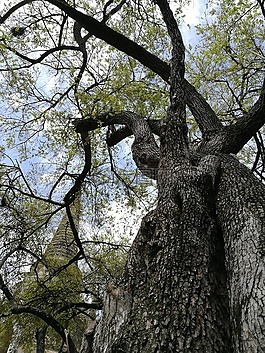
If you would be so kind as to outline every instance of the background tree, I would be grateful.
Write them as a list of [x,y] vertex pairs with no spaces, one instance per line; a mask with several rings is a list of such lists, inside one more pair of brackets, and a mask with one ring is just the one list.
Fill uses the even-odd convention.
[[[10,154],[13,147],[19,145],[17,152],[24,160],[36,162],[26,176],[19,164],[3,162],[2,204],[11,222],[2,222],[8,231],[8,247],[4,246],[2,270],[10,268],[25,242],[22,252],[34,257],[46,246],[39,231],[44,225],[52,226],[57,212],[64,207],[71,223],[69,208],[82,184],[89,196],[86,218],[94,228],[105,231],[107,204],[115,205],[115,190],[125,189],[123,200],[130,207],[140,202],[151,188],[148,183],[140,184],[133,167],[114,146],[120,143],[125,154],[129,150],[123,140],[133,134],[134,140],[129,145],[135,165],[145,177],[156,180],[158,193],[155,208],[143,218],[140,229],[129,252],[123,274],[116,276],[95,269],[95,256],[90,256],[101,242],[76,233],[75,239],[83,261],[88,267],[85,277],[92,279],[84,287],[90,298],[102,296],[102,281],[112,279],[107,288],[102,318],[94,333],[90,326],[83,342],[82,352],[193,352],[199,350],[209,352],[260,352],[264,350],[264,204],[265,192],[263,184],[230,153],[238,154],[254,135],[257,147],[253,169],[263,177],[263,147],[261,129],[264,123],[264,39],[261,27],[264,22],[264,1],[240,2],[232,5],[225,1],[211,8],[207,22],[198,27],[209,47],[209,51],[197,47],[197,56],[190,50],[185,68],[185,49],[176,19],[166,0],[157,0],[155,4],[141,1],[126,1],[89,4],[84,1],[77,4],[58,0],[42,1],[25,1],[9,4],[2,17],[2,93],[8,110],[2,120],[8,137],[4,146]],[[19,313],[11,290],[18,277],[1,276],[1,288],[6,298],[3,305],[14,314]],[[29,313],[45,320],[45,315],[31,309]],[[33,218],[22,210],[28,202]],[[174,12],[179,13],[183,4],[174,3]],[[29,203],[34,198],[38,208]],[[116,179],[108,180],[111,171]],[[6,239],[7,233],[3,232],[2,241]],[[53,161],[44,169],[46,161]],[[12,132],[7,124],[12,121]],[[127,166],[132,171],[123,173]],[[20,276],[20,265],[15,275]],[[227,30],[221,35],[222,26]]]

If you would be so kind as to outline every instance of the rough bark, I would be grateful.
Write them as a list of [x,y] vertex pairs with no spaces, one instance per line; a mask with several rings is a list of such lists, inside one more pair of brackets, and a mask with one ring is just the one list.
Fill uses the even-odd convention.
[[234,352],[265,352],[265,275],[264,271],[265,265],[265,234],[264,230],[265,222],[265,190],[264,185],[259,182],[247,168],[243,166],[234,158],[230,156],[223,156],[222,161],[222,177],[219,184],[216,205],[218,220],[221,226],[224,239],[225,248],[226,268],[228,277],[229,299],[229,304],[231,312],[231,319],[234,347]]
[[157,208],[145,217],[130,253],[125,272],[125,279],[120,288],[111,288],[106,295],[104,315],[97,329],[94,345],[94,353],[104,352],[149,352],[194,352],[198,351],[213,352],[232,352],[231,344],[226,276],[224,261],[222,234],[216,220],[214,204],[214,195],[216,195],[216,174],[218,170],[218,162],[216,157],[206,157],[197,167],[193,166],[175,168],[175,172],[167,177],[172,179],[176,187],[161,198]]
[[104,314],[96,331],[94,343],[94,352],[149,352],[232,352],[237,353],[264,352],[265,306],[264,245],[265,188],[251,173],[232,156],[219,155],[220,167],[216,157],[209,156],[204,158],[197,167],[180,168],[172,177],[175,181],[177,190],[179,184],[183,191],[180,198],[173,198],[178,192],[160,201],[158,207],[144,218],[141,227],[131,250],[126,267],[124,281],[119,288],[109,287],[106,296]]
[[93,353],[93,349],[92,344],[93,346],[93,340],[95,328],[96,322],[94,321],[92,322],[91,322],[87,328],[85,334],[84,332],[82,343],[80,349],[80,353]]

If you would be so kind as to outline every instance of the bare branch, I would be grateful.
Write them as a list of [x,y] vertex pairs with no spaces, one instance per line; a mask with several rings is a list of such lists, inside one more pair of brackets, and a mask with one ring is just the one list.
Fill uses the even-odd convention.
[[170,36],[173,49],[172,52],[171,73],[170,84],[174,84],[173,90],[176,91],[183,81],[185,69],[184,65],[185,61],[185,49],[181,34],[178,27],[177,23],[171,10],[169,4],[167,0],[155,0],[160,9],[162,14]]
[[167,0],[156,0],[156,4],[158,5],[163,16],[164,21],[167,27],[168,32],[171,39],[172,49],[170,85],[170,103],[164,123],[161,138],[161,164],[162,168],[170,168],[169,164],[172,160],[176,160],[180,163],[188,163],[190,157],[189,153],[188,138],[188,131],[186,119],[185,89],[183,84],[185,69],[185,49],[182,37],[172,11]]
[[[75,20],[90,33],[82,39],[87,40],[91,35],[95,35],[98,38],[103,40],[117,49],[136,59],[142,64],[157,74],[167,82],[169,82],[170,72],[170,66],[166,63],[130,39],[108,27],[105,22],[113,12],[119,10],[119,5],[123,5],[123,1],[105,17],[102,22],[100,22],[90,16],[83,13],[75,9],[64,2],[59,0],[48,0],[46,1],[56,6],[65,12],[69,16]],[[185,94],[186,102],[188,105],[197,122],[203,133],[210,127],[210,130],[215,130],[221,127],[221,124],[218,120],[214,112],[206,101],[188,81],[184,80]],[[51,53],[61,49],[80,50],[80,47],[65,46],[63,47],[52,48],[37,59],[31,59],[19,53],[17,53],[20,57],[32,63],[36,63],[40,62]],[[32,1],[20,2],[20,7]],[[3,22],[8,17],[8,13],[2,19]],[[13,8],[12,13],[17,9]]]
[[61,337],[66,344],[68,340],[69,342],[70,340],[72,349],[69,353],[75,353],[77,352],[73,342],[70,336],[71,335],[66,335],[64,327],[51,315],[35,307],[29,306],[14,306],[11,310],[12,313],[17,315],[25,313],[31,314],[41,319],[42,320],[56,331]]
[[83,168],[83,169],[76,179],[75,183],[72,187],[67,193],[64,198],[65,204],[69,206],[75,199],[77,193],[80,191],[82,183],[83,183],[86,177],[90,172],[91,168],[91,146],[88,134],[88,131],[84,131],[80,132],[82,140],[85,154],[85,162]]
[[265,19],[265,5],[264,0],[257,0],[258,3],[261,9],[264,19]]
[[[169,82],[170,72],[170,66],[156,56],[146,50],[138,44],[112,29],[106,25],[98,21],[91,17],[76,10],[59,0],[47,0],[52,4],[58,7],[67,13],[71,17],[77,21],[85,29],[98,38],[113,46],[117,49],[125,53],[139,61],[143,65],[159,75],[163,79],[167,82]],[[214,112],[206,101],[188,81],[184,79],[183,83],[185,88],[185,98],[188,105],[196,120],[198,119],[197,123],[203,129],[203,133],[209,130],[215,131],[223,127]]]
[[10,291],[9,288],[8,288],[6,283],[5,283],[3,278],[1,274],[0,275],[0,288],[5,296],[9,302],[11,306],[11,307],[15,307],[16,303],[15,299],[13,295]]
[[105,5],[103,11],[103,22],[105,22],[113,15],[119,11],[126,2],[126,0],[123,0],[116,6],[107,13],[107,8],[115,1],[113,0],[109,0]]
[[0,25],[2,22],[3,24],[5,20],[9,17],[17,10],[21,7],[22,7],[27,4],[31,3],[37,0],[26,0],[22,1],[15,5],[10,9],[8,11],[4,16],[0,17]]
[[23,190],[18,188],[18,187],[13,186],[13,185],[11,186],[7,184],[2,184],[1,186],[5,188],[8,188],[13,190],[21,194],[30,198],[31,198],[48,203],[53,205],[60,206],[60,208],[59,209],[63,207],[63,204],[59,202],[52,200],[49,197],[48,199],[28,192],[23,191]]
[[0,269],[2,268],[5,263],[9,258],[11,255],[15,253],[18,249],[17,247],[11,250],[4,256],[3,257],[0,262]]
[[[35,64],[40,63],[47,57],[51,54],[52,54],[59,51],[66,50],[75,50],[79,51],[80,50],[79,47],[73,46],[62,45],[62,46],[52,48],[44,52],[39,58],[35,59],[29,57],[19,52],[15,49],[5,44],[6,49],[10,50],[20,58],[32,64],[28,66],[25,67],[29,67]],[[4,71],[3,69],[0,71]],[[22,68],[24,67],[19,67]]]
[[74,32],[74,37],[76,41],[77,42],[83,57],[82,62],[82,64],[80,68],[77,76],[75,80],[74,90],[74,94],[79,112],[80,112],[81,116],[83,116],[83,112],[79,103],[77,92],[79,84],[85,71],[87,65],[88,59],[88,57],[85,42],[88,38],[83,38],[81,35],[81,30],[82,28],[78,22],[76,22],[75,21],[73,30]]

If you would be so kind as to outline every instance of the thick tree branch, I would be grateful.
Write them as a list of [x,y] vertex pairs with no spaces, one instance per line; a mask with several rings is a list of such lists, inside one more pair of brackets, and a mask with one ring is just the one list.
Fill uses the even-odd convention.
[[264,81],[260,96],[254,105],[249,112],[245,114],[234,124],[224,128],[218,132],[207,141],[204,141],[200,147],[200,151],[204,153],[230,153],[237,154],[243,147],[255,134],[265,123],[265,79]]
[[65,342],[66,342],[66,338],[65,334],[64,329],[61,325],[54,317],[47,313],[42,311],[39,309],[34,307],[28,306],[17,306],[12,308],[11,312],[14,314],[19,314],[28,313],[40,318],[41,319],[50,326],[61,336],[64,341]]
[[85,155],[85,159],[83,168],[81,172],[76,179],[74,184],[67,193],[64,198],[64,201],[67,206],[71,206],[69,205],[74,201],[77,193],[80,191],[82,183],[83,183],[86,177],[90,172],[91,168],[91,146],[88,134],[88,130],[84,130],[80,132],[83,144]]
[[[113,146],[117,144],[127,137],[131,136],[133,134],[131,130],[126,126],[125,126],[114,131],[107,135],[107,143],[109,147]],[[146,120],[153,134],[160,136],[161,134],[161,129],[162,121],[160,120],[150,120],[148,119]]]
[[80,251],[81,252],[76,255],[76,259],[78,259],[80,256],[81,253],[87,262],[89,264],[81,241],[79,235],[78,230],[75,223],[73,216],[71,212],[70,206],[67,203],[66,205],[66,212],[69,222],[74,238],[75,241],[77,246]]
[[260,96],[254,105],[249,111],[248,113],[243,115],[241,119],[240,119],[232,126],[227,128],[230,134],[234,134],[234,138],[230,145],[231,151],[233,153],[237,153],[254,135],[265,123],[265,78],[264,80]]
[[[161,130],[160,132],[161,126],[161,120],[154,120],[148,119],[137,114],[129,111],[125,111],[118,114],[119,113],[108,112],[100,114],[95,118],[81,119],[76,119],[73,123],[75,127],[77,133],[83,133],[96,130],[98,128],[118,124],[122,125],[126,125],[128,123],[124,117],[131,114],[144,120],[148,125],[152,132],[158,136],[160,136]],[[119,142],[123,139],[133,134],[132,130],[127,125],[128,131],[124,132],[125,136],[117,142],[115,143],[110,142],[109,146],[112,146]]]
[[169,161],[176,160],[180,163],[189,159],[189,153],[187,133],[188,132],[186,120],[185,89],[183,84],[185,69],[185,47],[176,21],[167,0],[156,0],[156,2],[159,7],[164,19],[172,44],[171,72],[170,79],[170,104],[165,121],[165,126],[161,140],[161,150],[163,158],[162,161],[163,168],[171,167],[168,164]]
[[[164,81],[169,82],[170,72],[170,66],[166,63],[133,41],[121,34],[115,31],[106,25],[100,22],[88,15],[84,14],[68,5],[64,2],[59,0],[46,0],[50,3],[58,7],[65,12],[72,18],[76,20],[85,29],[98,38],[103,40],[108,44],[112,46],[137,60],[142,64],[160,76]],[[210,127],[211,131],[219,129],[222,126],[214,112],[206,101],[188,81],[184,79],[184,85],[186,102],[197,121],[198,125],[202,128],[202,132],[207,132]],[[200,111],[197,110],[199,107]]]
[[261,9],[264,19],[265,19],[265,7],[264,0],[257,0],[258,3]]
[[[172,47],[172,59],[171,68],[170,83],[171,87],[173,86],[174,93],[182,83],[184,77],[185,67],[185,49],[181,34],[178,27],[177,23],[171,10],[169,4],[167,0],[156,0],[157,5],[158,5],[163,16],[164,21],[167,27],[169,35],[171,39]],[[182,86],[180,90],[183,90]]]
[[[135,137],[134,143],[132,145],[132,150],[133,158],[137,166],[143,173],[145,175],[152,178],[156,178],[156,172],[160,158],[159,154],[159,150],[148,122],[141,116],[129,111],[126,111],[119,114],[109,113],[102,114],[96,119],[75,120],[76,132],[81,133],[87,131],[91,131],[101,127],[117,124],[126,125],[127,129],[124,133],[128,134],[130,130]],[[159,131],[158,124],[153,124],[156,128]]]
[[107,134],[107,138],[106,140],[107,144],[109,147],[114,146],[120,142],[127,137],[131,136],[132,135],[132,131],[126,126],[119,128],[116,131],[116,129],[113,131],[109,129]]
[[108,12],[107,11],[108,6],[109,6],[114,3],[114,0],[110,0],[104,5],[103,16],[103,21],[105,24],[107,20],[113,15],[119,11],[126,2],[126,0],[121,0],[121,2],[119,3],[113,8]]
[[77,93],[78,87],[86,68],[88,60],[88,57],[85,43],[86,39],[82,37],[81,32],[82,28],[78,22],[75,22],[73,30],[74,32],[74,37],[79,46],[83,58],[82,60],[82,64],[79,70],[79,72],[75,80],[74,91],[77,104],[79,111],[83,117],[82,110],[79,102]]

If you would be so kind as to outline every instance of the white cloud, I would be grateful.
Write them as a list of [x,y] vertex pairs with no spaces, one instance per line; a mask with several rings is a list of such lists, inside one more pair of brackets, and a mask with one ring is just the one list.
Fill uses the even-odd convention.
[[200,23],[201,17],[203,16],[205,4],[205,1],[197,0],[191,0],[188,4],[184,6],[183,11],[184,16],[185,16],[181,25],[180,24],[180,28],[186,48],[189,44],[194,45],[198,40],[198,35],[197,37],[195,26]]
[[191,0],[191,2],[187,5],[184,6],[183,12],[185,16],[185,17],[184,21],[186,25],[194,26],[200,22],[200,18],[203,12],[204,2],[204,1],[195,0]]
[[0,10],[1,12],[4,8],[5,4],[2,0],[0,3]]

